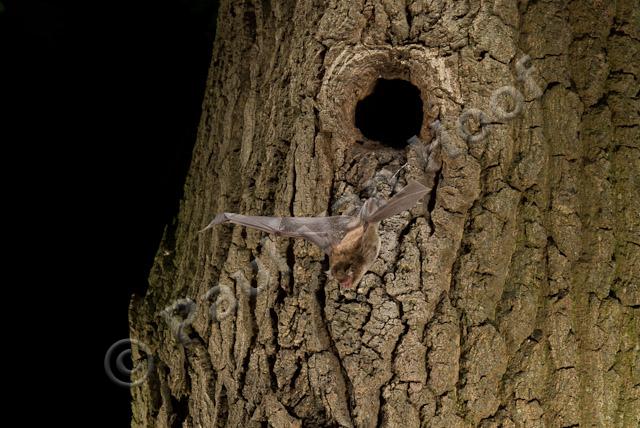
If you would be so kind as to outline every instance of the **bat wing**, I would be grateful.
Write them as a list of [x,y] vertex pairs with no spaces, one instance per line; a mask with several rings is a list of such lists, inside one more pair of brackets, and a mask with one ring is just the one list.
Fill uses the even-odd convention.
[[413,207],[430,191],[427,187],[421,184],[416,181],[412,180],[393,197],[386,201],[378,199],[368,199],[363,206],[361,215],[364,222],[368,223],[377,222],[400,213]]
[[219,213],[214,219],[203,231],[218,224],[230,222],[281,236],[292,237],[301,237],[319,246],[325,253],[330,254],[333,246],[339,242],[347,231],[359,225],[359,218],[351,216],[307,217],[285,217],[253,216],[231,213]]

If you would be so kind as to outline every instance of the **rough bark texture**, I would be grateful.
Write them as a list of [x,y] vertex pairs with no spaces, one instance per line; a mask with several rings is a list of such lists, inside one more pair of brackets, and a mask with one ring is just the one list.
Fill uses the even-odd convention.
[[[183,427],[320,426],[368,427],[569,426],[637,427],[640,422],[640,5],[634,0],[603,1],[303,0],[223,0],[198,138],[179,216],[167,230],[151,275],[146,295],[133,297],[130,312],[132,336],[150,346],[155,364],[146,382],[133,388],[133,426]],[[425,105],[421,139],[431,140],[430,123],[437,118],[447,132],[434,206],[416,209],[381,223],[383,242],[380,257],[355,294],[343,293],[325,274],[327,262],[319,250],[306,242],[276,238],[275,251],[291,268],[277,266],[259,232],[224,225],[204,234],[196,233],[220,210],[267,215],[319,215],[343,195],[357,194],[378,170],[394,170],[408,160],[406,175],[420,180],[423,168],[414,146],[401,150],[362,147],[360,131],[354,126],[354,108],[380,77],[406,79],[420,89]],[[471,106],[489,113],[491,93],[508,84],[524,94],[524,109],[515,119],[493,124],[486,140],[469,144],[456,132],[458,116]],[[184,347],[159,312],[184,296],[196,301],[193,324],[182,331],[191,341]],[[219,321],[210,317],[207,291],[216,285],[228,287],[237,303],[235,312]],[[531,56],[533,85],[519,80],[515,63],[525,55]],[[241,288],[238,269],[261,291],[252,295]],[[266,268],[256,275],[249,264],[256,257]]]

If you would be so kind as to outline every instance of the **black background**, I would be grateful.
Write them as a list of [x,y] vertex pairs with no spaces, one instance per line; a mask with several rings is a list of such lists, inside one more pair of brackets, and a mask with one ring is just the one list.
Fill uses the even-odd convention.
[[[0,14],[0,46],[2,50],[2,99],[10,112],[3,116],[4,145],[16,150],[13,166],[17,167],[10,185],[35,180],[16,193],[30,204],[35,215],[37,240],[27,244],[29,268],[43,276],[24,291],[49,309],[39,322],[39,367],[57,380],[45,382],[50,392],[41,399],[62,399],[55,417],[48,414],[49,422],[74,422],[79,425],[90,415],[91,425],[120,427],[130,425],[130,392],[111,383],[103,371],[103,356],[112,343],[128,336],[128,303],[132,292],[144,293],[148,274],[165,225],[175,217],[197,130],[215,30],[217,0],[153,0],[61,2],[49,1],[1,1],[5,8]],[[52,257],[51,265],[37,262]]]

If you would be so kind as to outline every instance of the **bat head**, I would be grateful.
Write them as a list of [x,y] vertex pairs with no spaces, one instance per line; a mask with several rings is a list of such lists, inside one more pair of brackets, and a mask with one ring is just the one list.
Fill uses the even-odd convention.
[[356,259],[350,260],[343,260],[336,263],[331,267],[330,272],[331,277],[337,280],[342,289],[350,289],[355,287],[362,278],[365,272],[363,261]]

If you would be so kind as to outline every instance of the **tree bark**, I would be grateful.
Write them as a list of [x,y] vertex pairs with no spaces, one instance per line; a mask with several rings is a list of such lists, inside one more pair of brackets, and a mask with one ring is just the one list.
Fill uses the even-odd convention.
[[[147,380],[133,388],[133,426],[160,427],[342,426],[347,427],[567,427],[572,426],[637,427],[640,422],[640,5],[634,0],[531,1],[267,0],[222,1],[198,138],[178,218],[167,229],[152,270],[146,295],[133,297],[130,309],[131,336],[149,347]],[[432,202],[381,223],[381,255],[355,293],[343,292],[324,272],[328,265],[321,251],[305,241],[280,238],[265,241],[261,232],[228,225],[197,233],[220,211],[259,215],[334,215],[336,201],[347,195],[366,196],[361,192],[382,169],[393,172],[406,162],[402,176],[424,180],[424,163],[417,145],[401,149],[357,144],[364,138],[354,123],[355,104],[371,92],[379,78],[408,80],[419,89],[424,105],[421,141],[440,139],[443,163]],[[471,108],[496,113],[491,96],[507,85],[523,95],[522,110],[510,120],[491,120],[486,137],[474,142],[459,131],[459,118]],[[146,353],[134,346],[134,357],[141,365]]]

